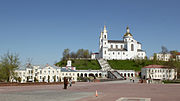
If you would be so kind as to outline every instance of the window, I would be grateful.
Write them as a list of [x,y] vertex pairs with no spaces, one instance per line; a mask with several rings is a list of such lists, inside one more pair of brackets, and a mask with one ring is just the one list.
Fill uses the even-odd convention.
[[111,48],[113,48],[113,45],[111,45]]
[[114,51],[113,54],[114,56]]
[[40,74],[42,74],[42,71],[40,69]]
[[118,51],[118,56],[120,54]]
[[104,54],[106,54],[106,51],[104,51]]
[[131,51],[134,51],[134,46],[135,45],[131,44]]
[[106,38],[106,35],[104,35],[104,38]]
[[123,45],[121,45],[121,49],[123,49]]
[[116,45],[117,50],[118,49],[118,45]]

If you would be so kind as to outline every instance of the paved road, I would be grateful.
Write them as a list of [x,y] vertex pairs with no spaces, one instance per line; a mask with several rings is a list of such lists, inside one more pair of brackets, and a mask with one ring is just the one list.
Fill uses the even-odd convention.
[[[129,82],[129,80],[125,80],[127,81],[117,81],[105,82],[95,83],[93,82],[89,83],[83,82],[77,83],[70,87],[66,90],[62,89],[64,85],[45,85],[39,86],[41,85],[33,86],[18,86],[0,87],[0,101],[115,101],[123,97],[124,98],[130,97],[137,98],[149,98],[153,101],[180,101],[180,95],[179,97],[180,89],[180,85],[166,84],[141,84]],[[98,92],[98,97],[95,97],[95,93],[96,89]]]

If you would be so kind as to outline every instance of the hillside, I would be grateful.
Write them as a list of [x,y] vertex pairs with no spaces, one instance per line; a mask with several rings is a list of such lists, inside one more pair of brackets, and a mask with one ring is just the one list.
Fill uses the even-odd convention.
[[108,62],[111,67],[111,68],[119,70],[134,70],[138,71],[142,68],[141,67],[136,65],[134,61],[128,60],[109,60]]
[[142,67],[153,64],[162,65],[165,63],[161,61],[159,61],[155,63],[153,61],[149,60],[108,60],[108,62],[111,67],[111,68],[119,70],[131,70],[140,71]]
[[[140,71],[142,67],[153,64],[161,65],[165,64],[165,62],[159,61],[154,62],[150,60],[108,60],[108,62],[111,67],[112,68],[118,70],[131,70]],[[72,61],[72,66],[76,67],[77,70],[89,70],[89,69],[93,70],[97,70],[101,69],[101,68],[97,60],[83,60],[75,59],[73,60]],[[61,61],[56,64],[57,65],[61,67],[65,67],[67,62],[68,61]]]
[[[72,66],[76,67],[77,70],[86,70],[90,69],[93,70],[97,70],[101,69],[101,68],[97,60],[83,60],[75,59],[73,60],[72,61]],[[57,65],[61,67],[67,66],[66,65],[67,61],[61,61],[56,64]]]

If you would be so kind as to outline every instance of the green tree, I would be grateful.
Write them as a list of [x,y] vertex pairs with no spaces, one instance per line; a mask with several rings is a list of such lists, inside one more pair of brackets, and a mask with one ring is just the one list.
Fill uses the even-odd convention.
[[158,54],[154,53],[153,58],[153,64],[156,64],[157,62],[157,55]]
[[178,51],[176,50],[172,50],[174,51],[170,51],[170,52],[172,56],[171,58],[174,60],[176,60],[176,58]]
[[1,55],[0,66],[0,81],[3,82],[10,82],[10,78],[16,78],[17,75],[16,74],[14,71],[18,66],[20,64],[18,55],[16,54],[11,53],[7,52],[7,53],[2,56]]

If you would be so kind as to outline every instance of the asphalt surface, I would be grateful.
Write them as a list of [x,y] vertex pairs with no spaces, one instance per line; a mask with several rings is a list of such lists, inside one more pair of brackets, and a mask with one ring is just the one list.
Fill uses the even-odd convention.
[[[142,84],[129,82],[129,80],[125,80],[127,81],[120,81],[100,82],[89,82],[91,83],[85,82],[81,82],[75,83],[72,87],[68,87],[67,91],[63,89],[63,85],[51,85],[23,86],[14,86],[0,87],[0,101],[121,101],[120,99],[125,98],[132,98],[137,100],[122,100],[122,101],[147,101],[143,99],[142,98],[150,99],[152,101],[180,101],[180,95],[179,97],[180,89],[180,85],[178,84]],[[95,95],[96,89],[98,93],[98,97],[95,96]],[[136,99],[141,97],[141,100]]]

